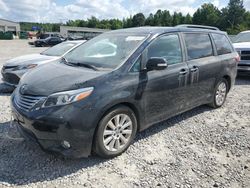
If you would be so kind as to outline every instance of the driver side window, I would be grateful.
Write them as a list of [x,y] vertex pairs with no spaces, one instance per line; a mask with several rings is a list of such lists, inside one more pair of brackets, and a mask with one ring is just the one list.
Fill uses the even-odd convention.
[[164,58],[167,60],[168,64],[169,65],[178,63],[182,62],[182,53],[181,49],[180,42],[179,38],[177,34],[172,34],[164,36],[158,38],[150,45],[148,49],[147,56],[148,59],[153,57]]

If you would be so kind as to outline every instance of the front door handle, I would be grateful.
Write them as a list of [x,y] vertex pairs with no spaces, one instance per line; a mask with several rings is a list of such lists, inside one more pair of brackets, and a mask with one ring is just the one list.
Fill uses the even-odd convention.
[[179,73],[181,75],[186,75],[188,72],[188,70],[186,69],[181,69]]
[[198,71],[198,67],[196,66],[192,66],[194,67],[190,69],[191,72],[195,72]]

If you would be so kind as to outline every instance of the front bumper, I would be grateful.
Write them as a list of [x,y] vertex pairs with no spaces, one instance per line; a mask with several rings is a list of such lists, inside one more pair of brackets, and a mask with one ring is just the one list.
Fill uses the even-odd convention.
[[[88,157],[91,153],[92,146],[92,142],[94,134],[95,126],[94,126],[96,118],[90,108],[80,108],[77,104],[60,107],[56,107],[52,108],[42,109],[34,111],[26,112],[20,109],[15,103],[12,95],[11,100],[11,104],[12,112],[14,119],[18,124],[18,127],[21,133],[38,142],[42,149],[46,151],[51,152],[62,155],[68,158],[75,158]],[[63,144],[62,144],[65,140],[70,144],[70,148],[65,148]]]
[[1,71],[2,77],[3,82],[7,84],[8,85],[13,86],[17,86],[21,78],[27,71],[28,70],[21,70],[15,71],[11,69],[8,69],[4,70],[4,67]]

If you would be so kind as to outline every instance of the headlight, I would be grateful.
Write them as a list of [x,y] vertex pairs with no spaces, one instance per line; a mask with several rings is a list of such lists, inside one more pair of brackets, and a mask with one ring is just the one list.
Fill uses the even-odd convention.
[[22,65],[15,68],[15,70],[19,70],[30,69],[34,68],[38,65],[36,64],[30,64],[28,65]]
[[92,93],[94,88],[93,87],[90,87],[86,88],[75,90],[68,91],[56,93],[49,96],[48,97],[42,106],[42,107],[46,107],[57,106],[69,104],[74,102],[79,101],[87,97]]

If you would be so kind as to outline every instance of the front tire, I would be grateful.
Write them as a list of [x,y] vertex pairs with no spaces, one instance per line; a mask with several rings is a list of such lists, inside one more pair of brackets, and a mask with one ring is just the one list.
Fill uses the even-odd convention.
[[214,108],[218,108],[221,107],[225,103],[227,95],[229,90],[229,86],[227,80],[223,78],[223,79],[220,80],[216,85],[213,96],[213,102],[208,105],[212,107]]
[[117,156],[123,153],[129,146],[133,140],[136,134],[137,130],[137,122],[136,117],[134,113],[129,107],[125,106],[119,106],[112,109],[103,117],[99,123],[96,134],[95,135],[94,146],[93,148],[95,153],[100,156],[104,158],[112,158]]

